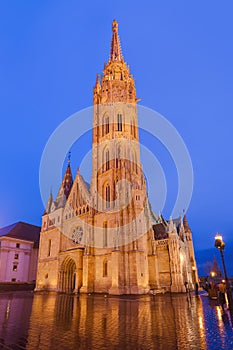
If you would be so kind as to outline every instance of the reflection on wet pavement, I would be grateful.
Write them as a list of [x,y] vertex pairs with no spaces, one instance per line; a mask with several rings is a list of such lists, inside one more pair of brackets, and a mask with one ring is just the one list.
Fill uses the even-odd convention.
[[211,301],[206,297],[196,297],[189,294],[124,297],[112,297],[101,295],[82,295],[78,296],[59,294],[34,294],[30,292],[0,293],[0,349],[38,349],[43,350],[58,349],[130,349],[135,350],[139,349],[146,350],[154,349],[158,350],[215,349],[233,350],[233,336],[232,323],[228,313],[223,313],[217,303]]

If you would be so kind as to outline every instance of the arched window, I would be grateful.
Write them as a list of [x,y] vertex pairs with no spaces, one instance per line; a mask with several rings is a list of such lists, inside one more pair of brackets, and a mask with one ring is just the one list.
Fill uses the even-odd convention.
[[108,266],[107,261],[108,260],[104,259],[103,264],[103,277],[107,277],[108,273]]
[[131,119],[130,125],[131,135],[133,135],[134,136],[133,123]]
[[49,239],[48,244],[48,256],[52,255],[51,254],[51,243],[52,243],[51,239]]
[[109,132],[109,117],[106,117],[105,120],[105,134],[108,134]]
[[133,162],[132,166],[132,170],[137,172],[136,156],[136,155],[134,150],[132,150],[132,164]]
[[106,208],[110,208],[110,187],[108,183],[105,189],[105,194]]
[[117,114],[117,131],[122,131],[122,114]]
[[106,220],[103,224],[103,247],[107,247],[107,223]]
[[121,151],[120,146],[118,146],[116,152],[116,168],[120,167],[119,166],[119,162],[121,155]]
[[103,136],[107,134],[108,134],[110,129],[109,128],[109,117],[103,117],[102,124],[102,136]]
[[109,170],[110,166],[109,155],[109,150],[106,150],[105,157],[106,171]]

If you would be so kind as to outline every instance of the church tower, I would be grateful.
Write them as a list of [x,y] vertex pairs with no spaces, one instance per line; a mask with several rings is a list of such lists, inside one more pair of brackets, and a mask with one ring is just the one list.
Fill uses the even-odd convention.
[[140,159],[140,152],[137,111],[137,101],[135,83],[129,67],[126,63],[122,54],[118,32],[118,24],[115,19],[112,24],[112,37],[109,61],[104,65],[103,76],[97,75],[93,93],[92,173],[91,184],[87,184],[78,170],[75,177],[72,176],[70,158],[59,190],[55,200],[51,193],[42,220],[36,289],[62,292],[77,293],[139,294],[166,292],[184,292],[186,282],[191,290],[198,279],[191,231],[186,217],[167,221],[161,216],[154,215],[150,206],[147,193],[147,186]]
[[112,38],[109,62],[104,66],[102,79],[97,75],[96,83],[94,89],[93,143],[92,150],[92,172],[91,193],[93,200],[93,207],[95,211],[93,230],[94,246],[93,250],[96,257],[103,255],[103,248],[107,255],[111,254],[111,259],[109,258],[107,263],[111,264],[113,272],[110,284],[110,292],[116,294],[139,294],[148,291],[147,239],[145,234],[149,228],[148,215],[144,212],[148,211],[148,203],[146,187],[146,183],[140,162],[140,155],[138,134],[137,103],[135,84],[132,76],[122,54],[118,32],[118,24],[115,19],[112,24]]

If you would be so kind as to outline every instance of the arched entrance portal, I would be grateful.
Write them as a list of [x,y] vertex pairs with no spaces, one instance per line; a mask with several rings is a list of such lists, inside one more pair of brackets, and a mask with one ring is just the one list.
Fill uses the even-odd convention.
[[75,262],[72,258],[68,257],[66,257],[61,266],[60,277],[60,291],[67,293],[71,293],[75,290],[76,276],[76,266]]

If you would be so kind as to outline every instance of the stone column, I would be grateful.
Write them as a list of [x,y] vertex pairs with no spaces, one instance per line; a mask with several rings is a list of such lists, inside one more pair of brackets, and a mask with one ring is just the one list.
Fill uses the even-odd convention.
[[79,286],[78,288],[79,284],[78,277],[78,272],[76,268],[74,275],[75,281],[75,287],[73,292],[76,294],[78,294],[79,290]]
[[120,295],[124,293],[124,287],[119,285],[120,267],[120,261],[122,253],[119,250],[115,251],[117,250],[113,251],[111,256],[112,270],[112,285],[110,289],[109,290],[109,294],[118,295]]
[[80,289],[80,293],[90,293],[94,292],[93,284],[94,282],[94,278],[93,273],[94,275],[93,266],[93,257],[89,255],[85,255],[84,257],[83,255],[83,285]]
[[171,281],[171,292],[184,292],[186,291],[184,283],[183,278],[181,267],[182,263],[180,254],[179,243],[177,233],[169,233],[169,247],[170,261]]

